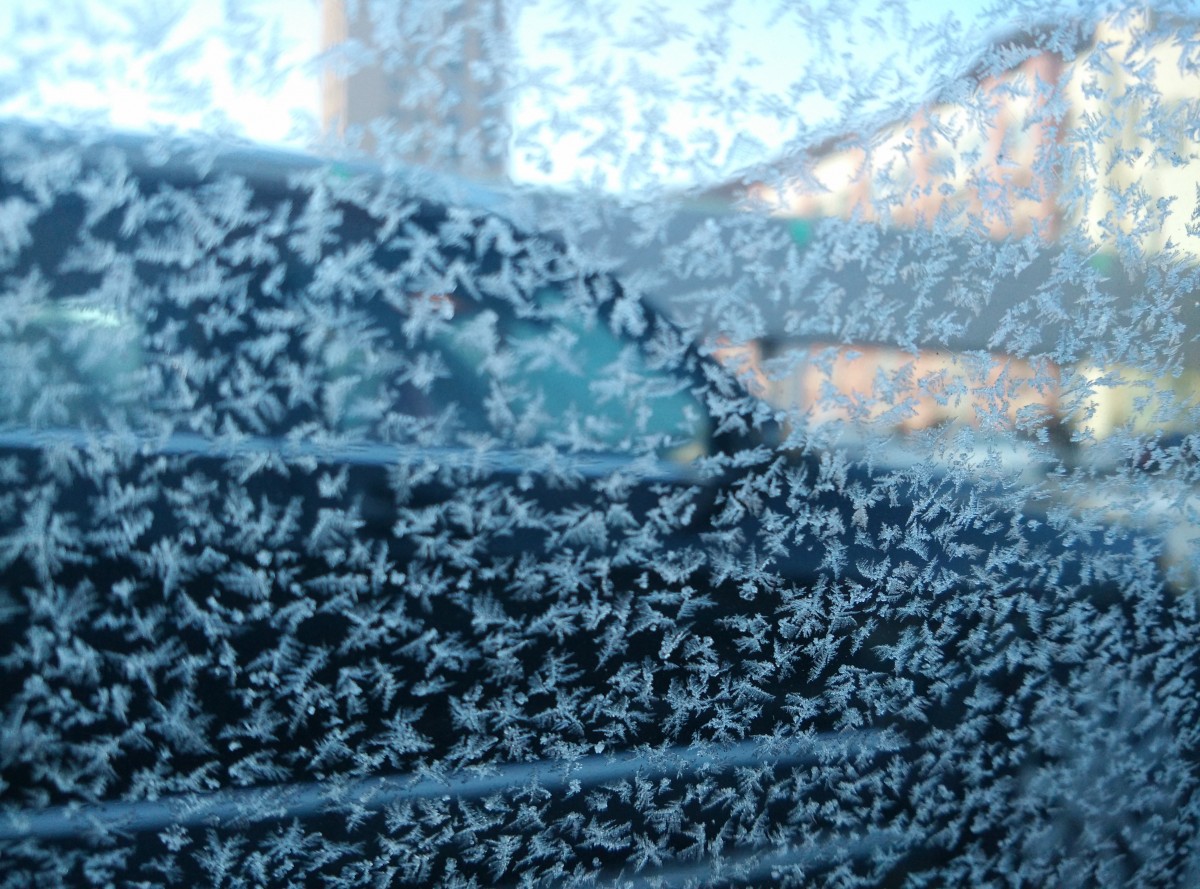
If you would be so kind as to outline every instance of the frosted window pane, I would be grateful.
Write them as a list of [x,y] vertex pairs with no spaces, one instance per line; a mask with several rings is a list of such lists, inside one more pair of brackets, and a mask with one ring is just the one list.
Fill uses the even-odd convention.
[[0,17],[0,516],[0,885],[399,885],[1194,886],[1200,878],[1198,409],[1200,312],[1197,18],[1182,6],[1064,2],[1033,13],[975,3],[375,2],[347,0],[20,4]]

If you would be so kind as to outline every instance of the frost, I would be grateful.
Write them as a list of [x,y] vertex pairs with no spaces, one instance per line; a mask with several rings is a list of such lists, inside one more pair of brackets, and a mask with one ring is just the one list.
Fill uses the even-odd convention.
[[[36,885],[1195,885],[1200,878],[1200,609],[1200,264],[1197,260],[1199,20],[1180,6],[1071,3],[1044,12],[930,12],[920,3],[458,3],[325,3],[319,55],[270,4],[77,4],[0,13],[15,69],[0,67],[0,873],[0,888]],[[291,151],[251,141],[292,78],[321,76],[322,121],[293,121]],[[153,125],[126,132],[135,104]]]

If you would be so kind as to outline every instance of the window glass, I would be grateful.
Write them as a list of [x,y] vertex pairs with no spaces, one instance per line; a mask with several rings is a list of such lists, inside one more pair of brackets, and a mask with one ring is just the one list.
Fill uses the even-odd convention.
[[1200,210],[1200,14],[1192,3],[1070,0],[1008,5],[972,0],[409,0],[79,0],[0,3],[0,889],[40,886],[1200,886]]

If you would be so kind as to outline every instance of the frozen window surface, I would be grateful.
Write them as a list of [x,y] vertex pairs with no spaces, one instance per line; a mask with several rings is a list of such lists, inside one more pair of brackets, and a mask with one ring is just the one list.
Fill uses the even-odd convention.
[[397,4],[331,0],[304,4],[21,4],[0,14],[10,60],[0,66],[0,888],[40,885],[888,885],[1194,886],[1200,878],[1200,625],[1198,111],[1200,20],[1184,6],[1064,3],[1038,17],[966,4],[551,3],[490,0]]

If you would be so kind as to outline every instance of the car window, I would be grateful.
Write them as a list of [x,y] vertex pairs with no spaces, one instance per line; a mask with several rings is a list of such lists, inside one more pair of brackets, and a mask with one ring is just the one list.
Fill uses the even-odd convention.
[[[103,428],[128,409],[143,410],[152,403],[161,422],[179,419],[181,397],[188,411],[232,416],[254,434],[284,438],[310,427],[372,442],[521,447],[553,446],[568,451],[656,453],[685,461],[708,452],[711,432],[694,373],[677,364],[655,368],[638,338],[618,334],[586,299],[587,283],[576,281],[574,302],[566,296],[567,285],[533,279],[511,291],[517,304],[479,294],[433,293],[409,289],[414,283],[403,265],[412,253],[388,251],[370,271],[374,280],[344,298],[325,279],[354,256],[370,258],[362,240],[328,243],[315,264],[273,238],[260,244],[283,262],[256,262],[237,253],[240,243],[223,244],[225,257],[197,271],[153,259],[131,265],[129,286],[185,293],[181,308],[143,300],[140,311],[123,307],[102,289],[43,272],[42,263],[24,259],[25,279],[8,278],[25,295],[11,301],[4,354],[11,385],[6,390],[5,424],[29,428]],[[247,375],[248,366],[308,377],[308,391],[287,391]],[[131,260],[154,246],[155,235],[129,238],[111,231],[103,246]],[[79,220],[56,205],[36,212],[43,230],[69,231]],[[455,260],[468,278],[479,277],[497,261],[482,250]],[[465,229],[472,243],[483,242],[488,221],[480,216]],[[168,194],[152,174],[141,183],[150,194]],[[239,315],[221,320],[216,314],[233,302]],[[52,258],[63,265],[71,263],[70,250]],[[164,377],[172,380],[177,392],[161,391]],[[379,232],[356,230],[369,243]]]

